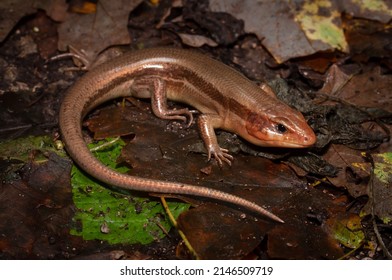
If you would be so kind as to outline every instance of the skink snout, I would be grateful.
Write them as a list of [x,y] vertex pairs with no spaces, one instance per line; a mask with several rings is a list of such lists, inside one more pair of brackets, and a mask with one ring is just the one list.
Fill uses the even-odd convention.
[[304,146],[311,146],[315,144],[317,140],[317,137],[311,128],[308,129],[310,130],[305,133],[307,134],[304,134],[303,139]]

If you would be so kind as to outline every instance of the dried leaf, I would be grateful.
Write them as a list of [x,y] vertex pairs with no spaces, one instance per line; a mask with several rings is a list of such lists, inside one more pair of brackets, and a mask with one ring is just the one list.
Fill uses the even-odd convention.
[[60,24],[58,31],[59,37],[58,48],[62,51],[67,51],[69,46],[84,52],[85,58],[91,64],[99,53],[108,47],[115,45],[129,44],[130,40],[127,25],[129,14],[141,1],[127,0],[117,1],[103,0],[98,2],[96,13],[90,14],[70,14],[66,21]]

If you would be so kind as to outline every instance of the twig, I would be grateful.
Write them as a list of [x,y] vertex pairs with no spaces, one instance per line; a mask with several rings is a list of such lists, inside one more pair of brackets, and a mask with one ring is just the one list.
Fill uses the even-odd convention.
[[103,144],[96,147],[90,149],[91,152],[94,152],[102,149],[113,144],[119,140],[120,138],[121,137],[117,137],[108,142],[104,143]]
[[188,249],[194,256],[196,259],[200,259],[196,252],[193,248],[189,241],[183,232],[179,229],[178,230],[178,225],[168,206],[166,201],[164,197],[162,195],[161,197],[161,201],[164,208],[169,218],[169,219],[173,225],[178,231],[178,232],[185,244],[185,245]]

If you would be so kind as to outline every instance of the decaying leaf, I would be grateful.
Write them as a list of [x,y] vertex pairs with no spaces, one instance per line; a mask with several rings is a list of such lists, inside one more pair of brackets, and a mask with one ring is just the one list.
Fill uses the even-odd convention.
[[335,2],[326,0],[324,1],[304,1],[301,8],[300,12],[296,13],[295,16],[296,21],[300,23],[302,29],[307,37],[310,41],[313,48],[320,50],[324,50],[328,48],[337,49],[344,52],[348,52],[348,46],[342,28],[341,19],[341,15],[338,10],[338,6],[333,3]]
[[368,214],[372,213],[384,221],[384,223],[388,223],[392,221],[392,152],[381,154],[373,154],[372,156],[374,164],[374,174],[371,181],[369,183],[368,196],[369,194],[369,200],[367,204],[363,210],[363,214]]
[[179,228],[183,232],[200,259],[242,259],[255,249],[262,242],[265,233],[258,225],[256,220],[245,218],[248,216],[222,206],[208,203],[186,212],[181,215],[178,220]]
[[30,1],[18,0],[4,0],[0,2],[0,14],[2,15],[0,21],[0,41],[3,41],[18,21],[24,16],[35,12],[35,9]]
[[382,73],[379,67],[375,67],[369,71],[360,72],[358,66],[342,66],[332,65],[326,75],[326,81],[323,87],[319,92],[333,96],[357,106],[361,108],[376,108],[391,112],[392,110],[392,96],[390,90],[392,87],[392,79],[391,75],[386,75]]
[[200,47],[204,45],[209,45],[207,46],[216,47],[218,44],[216,42],[209,38],[201,35],[193,35],[181,33],[176,34],[179,36],[184,44],[194,47]]
[[365,241],[365,236],[361,222],[361,218],[357,215],[352,214],[350,215],[339,215],[328,220],[325,225],[338,242],[348,248],[355,249],[362,245]]
[[106,48],[111,46],[129,44],[130,40],[127,25],[129,14],[141,1],[128,0],[118,1],[103,0],[98,2],[96,13],[88,14],[69,14],[68,18],[60,25],[58,30],[59,34],[59,40],[58,45],[60,51],[68,51],[68,47],[71,46],[77,50],[83,51],[85,58],[88,62],[92,63],[98,54]]
[[375,1],[361,1],[357,0],[347,1],[324,0],[322,1],[310,1],[304,0],[291,2],[289,1],[272,1],[266,0],[258,1],[246,0],[248,1],[236,0],[225,1],[219,0],[210,0],[210,10],[217,12],[227,12],[244,21],[245,29],[246,33],[255,33],[273,56],[277,62],[281,63],[292,58],[310,55],[317,52],[338,49],[348,53],[348,46],[342,29],[341,20],[342,13],[349,11],[352,15],[389,22],[392,16],[392,7],[387,2],[379,0]]
[[338,167],[340,171],[336,175],[336,177],[328,177],[328,181],[332,183],[334,186],[346,188],[351,195],[356,198],[367,194],[367,186],[370,174],[370,165],[363,156],[361,151],[351,149],[343,145],[331,145],[327,152],[324,156],[324,159],[334,164],[334,166]]
[[[256,2],[251,0],[244,1],[240,0],[225,1],[217,0],[210,0],[210,9],[215,12],[227,12],[244,21],[244,27],[246,32],[256,34],[279,64],[291,58],[309,55],[315,52],[315,50],[303,33],[300,26],[295,22],[290,5],[287,1],[272,1],[265,0]],[[269,31],[274,29],[274,33]],[[295,44],[290,43],[295,41]]]

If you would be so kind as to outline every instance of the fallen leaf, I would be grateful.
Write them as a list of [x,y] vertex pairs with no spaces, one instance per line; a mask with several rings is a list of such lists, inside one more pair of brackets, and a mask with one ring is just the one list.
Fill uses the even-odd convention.
[[368,181],[370,174],[370,165],[365,159],[362,155],[361,151],[351,149],[343,145],[331,145],[327,152],[324,156],[324,159],[334,164],[340,171],[338,172],[336,177],[328,177],[328,181],[333,185],[337,187],[342,187],[348,190],[351,195],[356,198],[367,194],[367,187]]
[[301,6],[297,7],[299,10],[295,15],[295,20],[299,22],[306,36],[309,40],[313,48],[318,50],[335,49],[339,50],[343,52],[348,52],[348,46],[342,28],[341,15],[336,4],[332,1],[303,1]]
[[350,49],[350,56],[352,60],[363,64],[368,63],[370,58],[381,58],[380,62],[390,67],[391,62],[389,57],[390,51],[391,36],[392,28],[386,24],[375,21],[371,21],[359,18],[344,18],[344,25],[345,33]]
[[[171,224],[164,214],[163,207],[159,201],[149,199],[134,193],[132,194],[114,186],[114,191],[107,186],[95,180],[74,165],[71,176],[73,195],[73,199],[77,209],[74,220],[80,227],[71,229],[71,233],[78,236],[82,236],[86,240],[104,240],[111,244],[133,244],[137,243],[148,244],[165,236],[165,231],[169,231]],[[110,145],[95,151],[94,154],[98,159],[110,168],[115,170],[120,173],[126,173],[129,169],[124,166],[117,166],[116,161],[121,151],[122,147],[125,143],[120,140]],[[178,203],[171,202],[169,206],[171,212],[175,218],[183,211],[189,206],[183,203]],[[105,143],[102,141],[90,146],[90,148],[97,147]]]
[[66,20],[60,24],[58,29],[59,37],[58,48],[62,51],[68,51],[68,47],[71,46],[76,49],[84,52],[85,58],[91,64],[99,53],[108,47],[115,45],[122,45],[131,43],[127,27],[129,13],[143,1],[126,0],[118,1],[103,0],[98,2],[96,13],[90,14],[70,14]]
[[277,227],[269,232],[267,252],[270,258],[275,259],[293,259],[297,260],[326,259],[337,259],[343,255],[343,252],[338,243],[318,226],[311,224],[301,224],[301,227],[293,226]]
[[354,214],[346,215],[339,215],[332,218],[327,221],[325,226],[331,233],[339,243],[343,245],[348,248],[355,249],[361,246],[365,241],[365,234],[362,227],[361,223],[361,219],[358,215]]
[[207,46],[216,47],[218,44],[216,42],[209,38],[205,36],[199,35],[194,35],[182,33],[177,33],[177,34],[181,39],[184,44],[194,47],[200,47],[204,45],[209,45]]
[[386,224],[392,221],[392,152],[381,154],[375,154],[371,155],[373,159],[374,163],[374,175],[369,183],[369,200],[365,207],[363,208],[362,213],[364,215],[372,213],[381,219]]
[[349,50],[344,34],[341,20],[342,14],[349,12],[353,16],[360,16],[365,18],[383,21],[385,23],[390,21],[392,13],[391,6],[383,1],[365,1],[355,0],[342,2],[333,0],[317,1],[308,1],[304,0],[292,2],[263,0],[259,1],[245,0],[210,0],[210,9],[215,12],[226,12],[244,21],[245,32],[256,34],[263,44],[273,56],[279,64],[293,58],[306,56],[323,51],[329,51],[337,49],[346,52]]
[[68,185],[70,165],[70,162],[51,153],[48,159],[45,163],[32,162],[28,163],[22,168],[17,171],[20,177],[8,182],[0,180],[0,202],[2,209],[0,212],[0,219],[3,221],[0,226],[1,237],[0,238],[0,248],[3,258],[8,259],[37,259],[41,258],[46,259],[58,257],[63,253],[67,251],[66,247],[69,246],[68,230],[73,212],[71,205],[70,189],[64,186]]
[[257,221],[247,218],[247,216],[231,209],[220,205],[215,205],[210,203],[206,203],[196,208],[181,214],[178,220],[178,227],[185,235],[199,258],[204,259],[242,259],[255,249],[261,242],[265,234],[258,225]]
[[305,189],[296,188],[291,190],[291,196],[286,196],[286,202],[279,204],[279,213],[275,210],[284,219],[286,223],[282,225],[278,225],[268,232],[267,253],[270,258],[277,259],[337,259],[343,255],[343,251],[338,242],[330,232],[324,228],[324,224],[332,217],[346,214],[346,201],[332,195],[327,189],[314,187],[310,187]]
[[186,22],[190,22],[191,33],[194,33],[194,23],[196,23],[199,28],[197,30],[203,34],[207,34],[215,42],[220,45],[229,45],[234,44],[241,35],[243,35],[244,26],[242,21],[238,19],[227,13],[221,13],[211,12],[208,8],[208,4],[206,1],[205,3],[194,1],[185,1],[183,11],[183,17]]
[[[210,9],[215,12],[224,12],[229,13],[244,21],[245,32],[256,34],[263,44],[273,56],[279,64],[291,58],[304,56],[312,54],[318,50],[325,50],[329,48],[316,49],[312,45],[304,35],[304,33],[299,24],[294,21],[294,15],[292,9],[287,1],[272,1],[265,0],[261,1],[237,0],[226,1],[216,0],[210,0]],[[290,43],[295,41],[295,44]]]
[[345,1],[339,1],[340,7],[349,14],[356,16],[354,17],[362,18],[379,21],[386,23],[390,22],[392,15],[392,6],[390,1],[380,0],[349,0]]
[[3,41],[21,18],[36,11],[31,1],[17,0],[2,0],[0,3],[0,14],[2,15],[0,21],[0,41]]
[[377,108],[392,112],[392,96],[390,93],[390,88],[392,88],[392,77],[389,75],[384,75],[379,67],[376,67],[370,70],[359,73],[358,69],[352,67],[332,65],[326,76],[326,82],[320,92],[334,96],[359,107],[373,108]]

